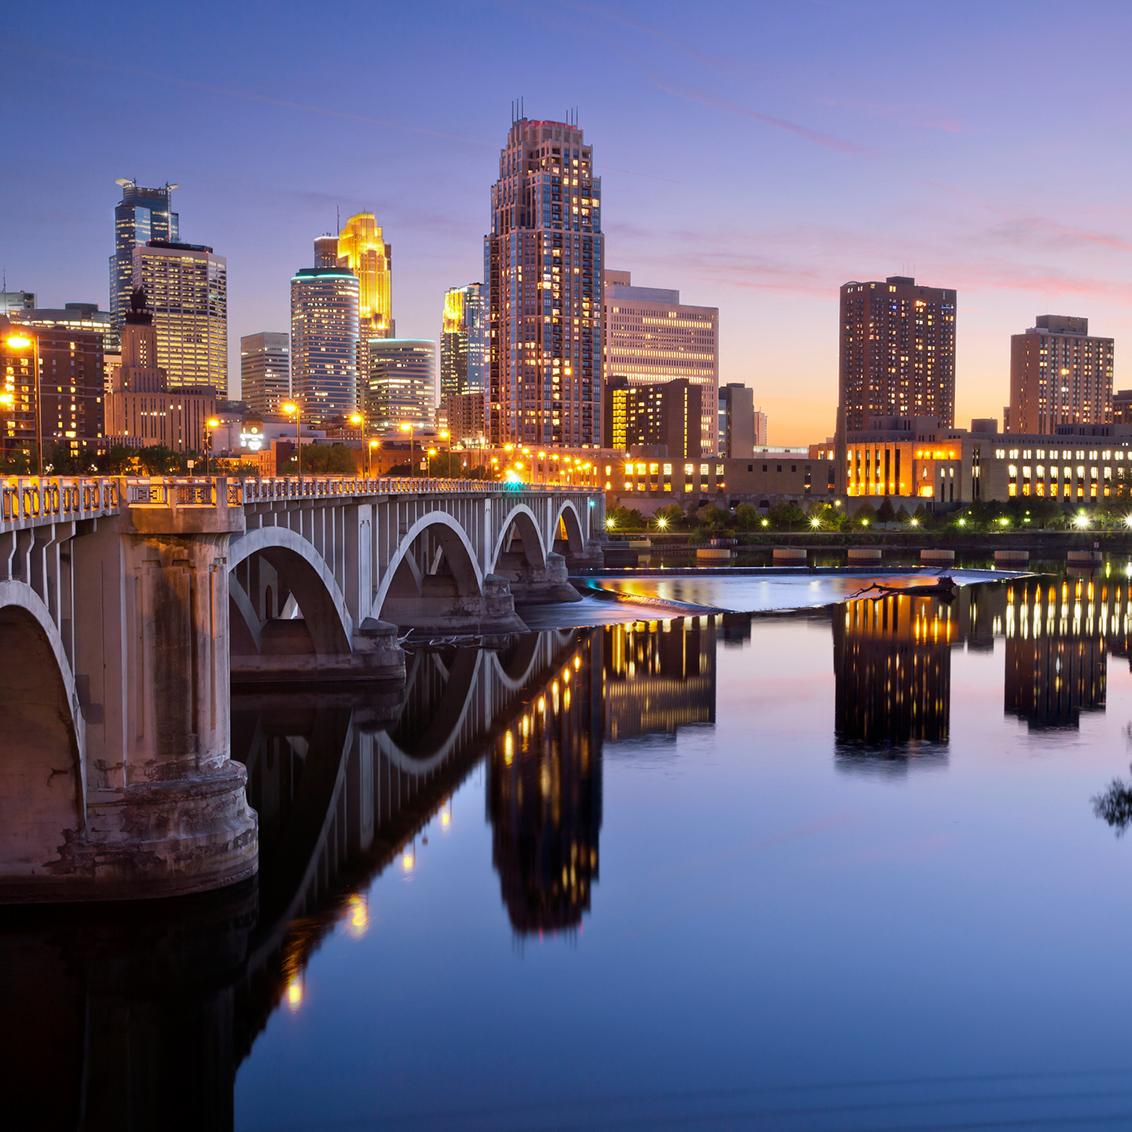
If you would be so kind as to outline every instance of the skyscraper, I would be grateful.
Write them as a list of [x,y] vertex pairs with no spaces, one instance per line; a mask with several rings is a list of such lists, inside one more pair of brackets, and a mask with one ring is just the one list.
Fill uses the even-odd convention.
[[130,309],[130,295],[134,285],[134,248],[153,239],[175,242],[179,240],[179,215],[172,210],[172,192],[178,185],[169,183],[157,188],[140,187],[133,179],[121,178],[115,182],[122,188],[122,198],[115,208],[115,252],[110,258],[110,309],[116,346],[126,311]]
[[719,423],[718,450],[720,455],[731,458],[751,457],[758,439],[758,430],[752,388],[739,383],[727,383],[719,388],[718,419]]
[[1060,424],[1096,424],[1111,421],[1113,413],[1113,383],[1114,339],[1089,336],[1087,318],[1045,315],[1036,318],[1034,327],[1011,337],[1011,396],[1005,430],[1015,433],[1050,433]]
[[702,387],[684,379],[648,385],[635,385],[622,375],[605,380],[604,411],[605,446],[623,451],[656,450],[656,454],[673,458],[698,457],[702,454]]
[[260,332],[241,337],[241,398],[254,414],[277,414],[280,410],[280,404],[290,396],[290,352],[289,337],[286,332]]
[[436,401],[435,344],[428,340],[384,338],[371,338],[367,344],[368,365],[363,384],[362,407],[372,430],[393,432],[403,423],[411,423],[417,428],[424,428],[432,425]]
[[472,283],[462,287],[452,288],[445,292],[440,349],[440,394],[442,399],[454,395],[486,390],[486,318],[484,289],[481,283]]
[[390,337],[396,332],[392,316],[391,281],[391,246],[384,241],[382,228],[377,223],[373,213],[365,212],[350,217],[338,235],[338,267],[348,267],[359,278],[359,305],[360,337],[363,342],[375,337]]
[[301,403],[304,420],[316,425],[326,423],[355,409],[358,396],[358,371],[359,285],[357,275],[345,268],[314,267],[301,269],[291,279],[291,393]]
[[165,369],[170,387],[207,389],[222,398],[227,396],[228,370],[227,337],[227,271],[225,258],[214,254],[212,247],[154,239],[133,249],[134,285],[144,290],[156,334],[159,367]]
[[603,370],[606,379],[624,376],[632,385],[651,385],[683,378],[700,389],[701,421],[700,450],[708,454],[717,451],[717,399],[719,364],[718,337],[718,308],[681,304],[679,290],[632,286],[630,272],[604,271],[604,347]]
[[602,357],[602,282],[604,247],[600,216],[601,181],[593,173],[592,152],[577,124],[554,121],[536,121],[523,118],[513,121],[500,156],[499,175],[491,194],[491,230],[485,238],[485,276],[488,293],[489,375],[489,427],[492,440],[555,446],[598,445],[601,439]]
[[840,289],[839,436],[866,428],[870,416],[935,417],[949,427],[954,425],[956,300],[955,290],[918,285],[911,277],[893,276],[882,282],[848,282]]

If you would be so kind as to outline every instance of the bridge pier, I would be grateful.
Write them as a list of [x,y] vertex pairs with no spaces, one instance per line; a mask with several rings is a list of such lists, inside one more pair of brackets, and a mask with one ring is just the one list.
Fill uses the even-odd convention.
[[569,573],[565,557],[556,553],[546,555],[545,565],[540,567],[524,561],[518,564],[500,563],[499,573],[508,579],[510,590],[516,606],[580,601],[582,597],[569,582]]

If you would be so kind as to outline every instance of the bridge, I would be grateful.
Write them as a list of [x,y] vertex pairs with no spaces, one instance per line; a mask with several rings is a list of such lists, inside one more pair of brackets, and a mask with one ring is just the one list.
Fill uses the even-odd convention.
[[11,899],[94,899],[167,895],[217,888],[251,876],[257,865],[257,818],[246,800],[244,767],[230,759],[230,685],[401,684],[406,670],[399,638],[406,633],[499,635],[520,631],[523,604],[576,599],[567,574],[599,563],[604,511],[600,494],[570,489],[434,479],[293,478],[246,480],[220,478],[11,479],[0,491],[0,686],[7,694],[8,750],[0,765],[0,897]]

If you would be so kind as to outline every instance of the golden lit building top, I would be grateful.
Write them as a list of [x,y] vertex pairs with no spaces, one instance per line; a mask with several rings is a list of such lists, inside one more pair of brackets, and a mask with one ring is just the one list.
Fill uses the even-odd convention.
[[391,246],[383,239],[383,232],[373,213],[364,212],[349,217],[338,236],[338,266],[347,267],[357,275],[359,280],[359,313],[362,339],[393,336],[391,286]]

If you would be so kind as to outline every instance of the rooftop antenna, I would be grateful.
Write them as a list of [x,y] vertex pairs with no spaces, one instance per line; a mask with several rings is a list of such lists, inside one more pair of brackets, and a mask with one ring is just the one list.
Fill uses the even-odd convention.
[[340,205],[336,203],[336,234],[340,237],[341,232],[340,213]]

